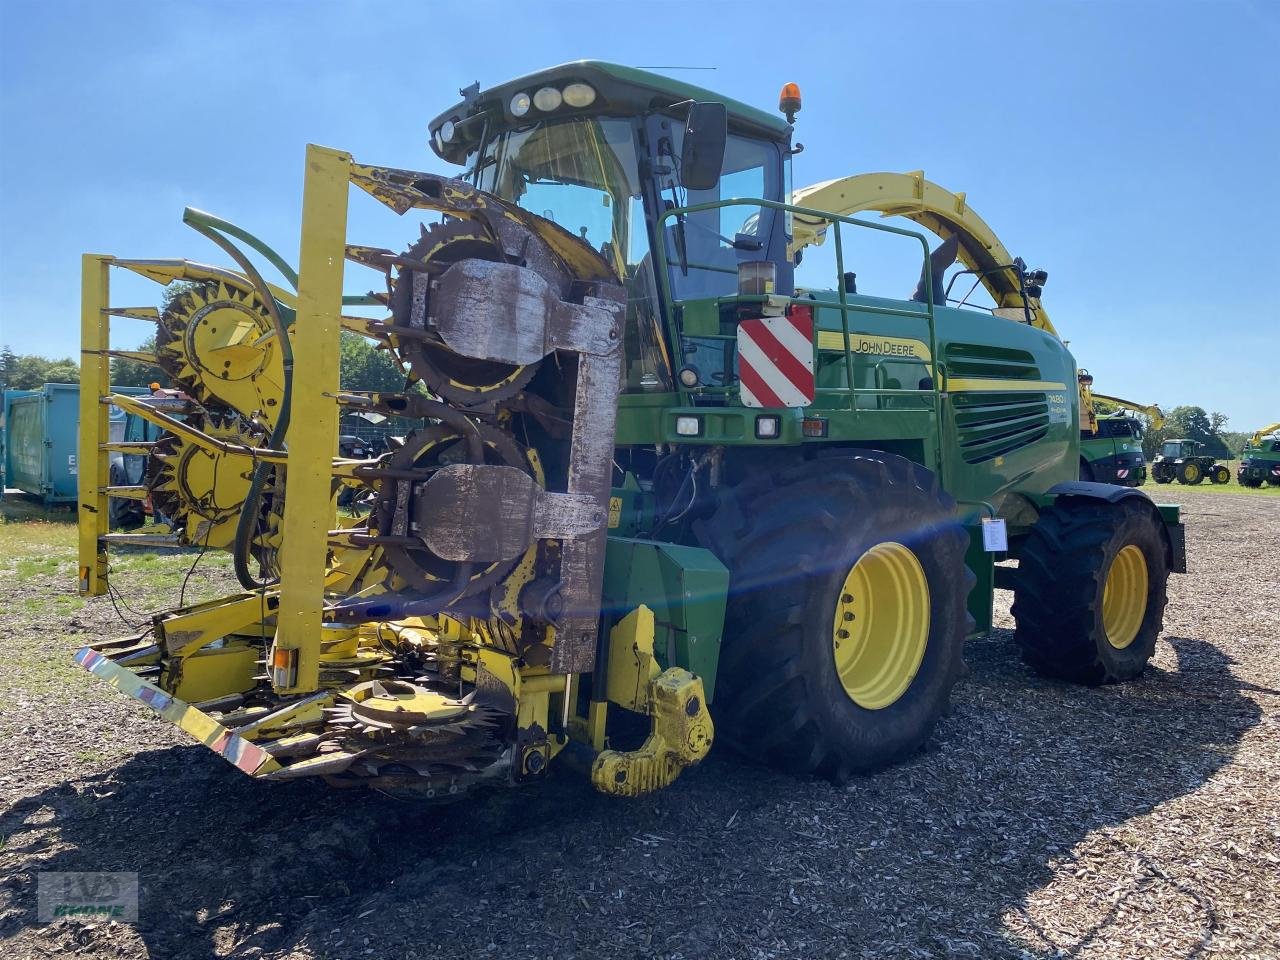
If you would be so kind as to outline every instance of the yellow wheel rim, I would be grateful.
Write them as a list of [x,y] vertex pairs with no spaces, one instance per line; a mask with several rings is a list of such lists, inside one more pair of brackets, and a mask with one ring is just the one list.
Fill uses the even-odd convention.
[[930,594],[927,580],[917,556],[903,544],[884,541],[865,552],[848,572],[837,600],[833,626],[833,652],[837,673],[848,696],[860,707],[874,710],[891,706],[905,693],[918,671],[927,646],[930,615]]
[[1133,643],[1140,629],[1146,611],[1148,591],[1148,569],[1144,554],[1135,544],[1124,546],[1112,561],[1105,583],[1103,601],[1103,627],[1108,643],[1116,649],[1124,649]]
[[1184,476],[1189,481],[1194,481],[1200,477],[1200,469],[1197,464],[1191,463],[1184,466]]

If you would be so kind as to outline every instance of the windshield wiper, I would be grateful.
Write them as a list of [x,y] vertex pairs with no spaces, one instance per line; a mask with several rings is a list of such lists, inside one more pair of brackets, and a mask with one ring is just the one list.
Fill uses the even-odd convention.
[[[652,162],[651,171],[654,176],[669,179],[668,185],[659,188],[659,196],[669,188],[672,200],[663,202],[668,204],[666,211],[681,207],[678,191],[678,162],[675,157],[673,147],[668,139],[664,138],[658,144],[658,157],[664,157],[670,161],[670,165]],[[683,212],[675,216],[676,224],[675,242],[682,276],[688,276],[688,268],[685,219]],[[665,236],[660,238],[665,245]]]

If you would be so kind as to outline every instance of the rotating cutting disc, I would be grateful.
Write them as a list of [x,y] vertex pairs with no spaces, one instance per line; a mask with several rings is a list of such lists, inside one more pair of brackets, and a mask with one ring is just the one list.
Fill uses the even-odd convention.
[[[522,390],[537,370],[538,363],[521,366],[464,357],[451,351],[440,342],[405,336],[399,338],[399,351],[413,372],[434,393],[447,401],[464,406],[472,406],[509,398]],[[483,226],[469,220],[449,219],[423,229],[420,239],[403,254],[403,259],[439,267],[468,259],[495,261],[504,259]],[[413,277],[418,271],[402,268],[393,285],[390,304],[395,328],[412,329]],[[547,277],[549,281],[558,282],[559,278]],[[430,310],[429,295],[426,310]],[[531,242],[538,242],[531,234]]]
[[[186,542],[192,545],[223,548],[231,544],[241,506],[249,490],[252,462],[244,457],[235,457],[205,449],[176,434],[165,433],[148,455],[145,483],[155,510],[170,520]],[[249,446],[260,446],[266,439],[262,429],[233,413],[205,413],[188,416],[187,424],[215,438]]]
[[228,406],[246,415],[257,412],[259,420],[270,427],[279,411],[283,395],[283,362],[268,309],[247,279],[241,285],[223,279],[193,285],[169,304],[161,318],[157,334],[157,361],[177,386],[203,405]]
[[[378,499],[370,517],[379,535],[397,537],[412,536],[413,501],[426,481],[440,468],[467,461],[467,443],[449,427],[440,424],[427,427],[410,435],[402,448],[385,462],[386,469],[398,471],[413,470],[421,479],[396,478],[377,481]],[[437,556],[423,542],[420,547],[393,543],[383,546],[383,556],[389,568],[402,578],[408,590],[428,593],[453,579],[457,563]],[[527,449],[507,433],[480,423],[477,427],[483,444],[485,464],[515,467],[541,483],[541,473]],[[464,595],[473,595],[507,575],[519,563],[517,558],[474,567]]]

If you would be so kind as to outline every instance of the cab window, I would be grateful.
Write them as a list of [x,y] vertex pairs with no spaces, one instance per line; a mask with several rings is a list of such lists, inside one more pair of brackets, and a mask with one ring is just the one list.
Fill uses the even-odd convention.
[[[675,300],[700,299],[737,293],[737,268],[739,261],[766,259],[776,218],[774,210],[748,204],[716,207],[665,221],[663,241]],[[730,199],[783,199],[783,162],[778,144],[730,133],[727,140],[721,178],[710,190],[684,190],[674,174],[659,178],[659,192],[666,206],[690,207]],[[683,135],[683,125],[673,120],[668,124],[672,155],[679,157]]]

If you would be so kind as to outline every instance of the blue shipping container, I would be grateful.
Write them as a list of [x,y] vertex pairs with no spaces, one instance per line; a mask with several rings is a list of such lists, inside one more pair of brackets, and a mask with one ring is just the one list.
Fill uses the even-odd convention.
[[[4,486],[13,487],[40,498],[46,507],[62,503],[74,503],[77,498],[78,466],[79,384],[46,384],[38,390],[5,392],[3,408],[4,420],[3,454]],[[113,405],[110,410],[112,439],[123,439],[125,413]],[[144,387],[112,387],[113,392],[129,395],[142,395],[151,392]]]

